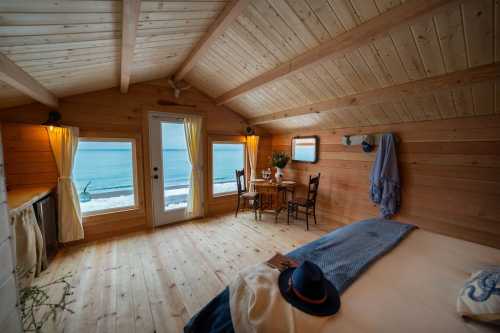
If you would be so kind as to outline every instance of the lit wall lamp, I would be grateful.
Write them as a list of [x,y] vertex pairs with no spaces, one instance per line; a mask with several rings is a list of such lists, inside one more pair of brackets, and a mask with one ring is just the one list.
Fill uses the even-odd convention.
[[247,126],[244,131],[245,132],[245,136],[251,136],[255,135],[255,129],[249,126]]
[[41,124],[44,126],[47,126],[51,131],[53,128],[54,127],[60,127],[62,126],[61,121],[61,114],[57,111],[51,111],[48,116],[48,120]]

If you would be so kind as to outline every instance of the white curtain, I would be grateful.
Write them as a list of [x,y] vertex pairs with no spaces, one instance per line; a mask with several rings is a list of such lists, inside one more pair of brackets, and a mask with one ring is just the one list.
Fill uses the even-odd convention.
[[202,129],[202,117],[198,116],[188,116],[184,118],[184,125],[188,154],[192,168],[190,180],[190,186],[187,211],[190,217],[199,217],[204,215],[203,198],[203,174]]
[[63,243],[83,239],[84,235],[81,213],[77,191],[72,178],[73,166],[78,144],[78,128],[70,127],[53,127],[47,130],[53,154],[57,165],[59,177],[58,180],[58,213],[59,235],[59,241]]
[[[257,162],[258,152],[259,136],[252,135],[252,136],[247,137],[247,144],[248,158],[250,166],[250,181],[252,181],[256,179],[257,175]],[[251,182],[249,187],[252,192],[255,188]]]
[[17,275],[20,288],[22,288],[30,286],[34,278],[41,272],[42,264],[43,238],[37,222],[33,206],[30,206],[18,212],[17,212],[10,216],[11,222],[13,225],[13,236],[15,241],[16,253],[16,275]]

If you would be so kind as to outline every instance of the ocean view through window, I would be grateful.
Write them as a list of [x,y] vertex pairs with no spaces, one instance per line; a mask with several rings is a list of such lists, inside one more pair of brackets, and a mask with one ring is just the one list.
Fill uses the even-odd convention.
[[238,192],[237,189],[235,174],[235,170],[240,170],[244,168],[245,162],[245,144],[241,143],[214,143],[212,146],[212,164],[213,168],[212,173],[212,183],[213,185],[212,192],[214,196]]
[[80,139],[79,142],[74,164],[73,177],[79,197],[82,214],[89,214],[101,211],[119,210],[136,206],[135,185],[134,154],[134,141],[117,139],[110,140],[104,139]]
[[[79,197],[82,214],[92,215],[97,213],[131,208],[137,205],[135,184],[134,155],[134,140],[80,139],[75,159],[73,177]],[[165,205],[166,210],[186,207],[189,190],[191,167],[184,139],[176,142],[171,138],[176,132],[183,134],[183,124],[173,124],[169,123],[164,125],[163,131],[170,134],[163,136],[164,140],[162,152],[164,177]],[[220,195],[236,192],[235,170],[244,168],[245,155],[245,145],[240,143],[213,143],[213,195]],[[180,139],[182,136],[174,135]]]
[[191,169],[191,165],[188,154],[183,122],[165,122],[161,124],[162,132],[162,150],[163,172],[164,207],[165,211],[187,207],[187,200],[189,192]]

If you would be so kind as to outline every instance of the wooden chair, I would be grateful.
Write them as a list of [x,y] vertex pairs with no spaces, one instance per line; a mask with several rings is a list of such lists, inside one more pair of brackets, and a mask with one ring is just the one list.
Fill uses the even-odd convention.
[[305,198],[295,198],[289,201],[288,200],[287,222],[289,225],[289,220],[291,215],[298,219],[299,208],[301,207],[305,209],[304,213],[306,217],[306,230],[309,230],[309,226],[308,222],[309,216],[312,212],[314,219],[315,224],[317,224],[316,217],[316,202],[319,184],[320,177],[320,173],[316,176],[310,176],[307,197]]
[[240,207],[241,201],[243,201],[243,208],[248,207],[248,203],[252,200],[252,207],[254,211],[255,215],[255,219],[257,220],[257,212],[259,205],[259,192],[251,192],[246,189],[246,184],[245,172],[243,168],[242,170],[235,170],[236,176],[238,196],[237,199],[237,205],[235,215],[236,218]]

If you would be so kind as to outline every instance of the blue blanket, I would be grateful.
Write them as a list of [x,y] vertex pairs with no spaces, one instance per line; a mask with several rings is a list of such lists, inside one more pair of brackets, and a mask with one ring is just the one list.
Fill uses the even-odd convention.
[[[340,294],[345,291],[354,280],[375,261],[395,247],[415,226],[382,219],[372,219],[362,221],[337,229],[330,233],[287,254],[299,262],[309,260],[321,267],[327,279],[335,285]],[[229,303],[229,289],[227,288],[214,299],[210,303],[191,319],[184,329],[185,333],[205,332],[218,333],[234,332],[232,324]]]

